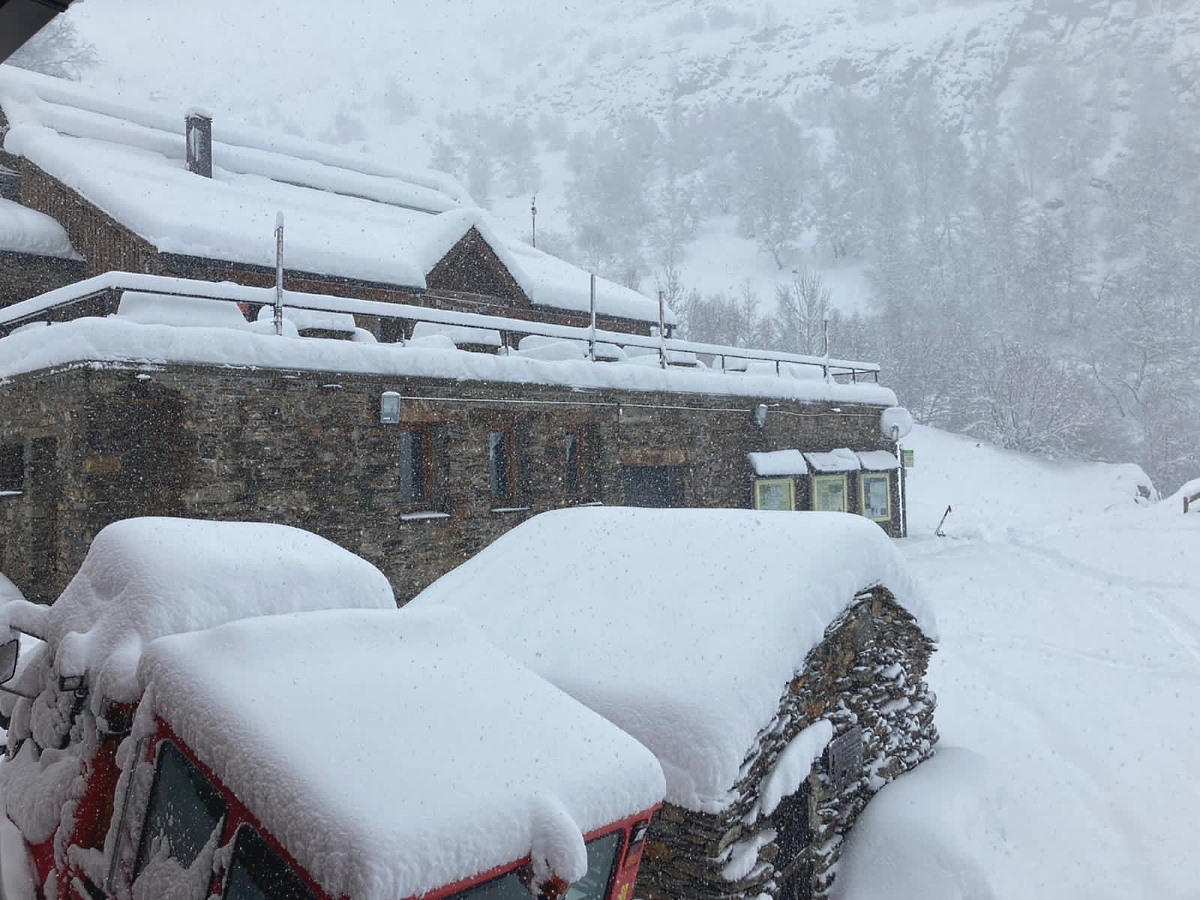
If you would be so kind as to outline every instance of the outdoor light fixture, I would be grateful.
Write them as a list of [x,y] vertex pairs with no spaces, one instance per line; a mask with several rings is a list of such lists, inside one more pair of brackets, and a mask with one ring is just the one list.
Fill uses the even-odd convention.
[[399,424],[401,419],[401,395],[393,391],[386,391],[381,394],[380,401],[380,424]]
[[759,403],[754,409],[753,413],[755,424],[760,428],[764,427],[767,418],[768,406],[764,403]]

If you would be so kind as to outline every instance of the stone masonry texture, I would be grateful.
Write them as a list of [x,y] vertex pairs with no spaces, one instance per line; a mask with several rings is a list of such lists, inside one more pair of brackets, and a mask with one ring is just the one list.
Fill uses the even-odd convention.
[[[81,562],[93,536],[108,522],[138,514],[273,521],[309,529],[365,557],[388,575],[401,603],[531,514],[583,502],[624,503],[622,472],[628,466],[668,466],[680,476],[683,506],[751,507],[753,476],[746,453],[787,447],[819,452],[843,446],[862,451],[888,447],[878,432],[878,406],[782,403],[761,429],[752,422],[755,398],[572,389],[563,387],[204,367],[112,368],[83,364],[62,371],[30,373],[0,385],[0,445],[24,449],[26,491],[0,498],[0,566],[32,600],[52,601]],[[401,431],[420,428],[427,435],[429,496],[416,504],[403,500],[400,482]],[[514,450],[512,496],[494,499],[489,488],[488,434],[509,432]],[[568,491],[566,433],[580,435],[585,472],[578,491]],[[378,406],[384,390],[403,395],[401,425],[381,425]]]

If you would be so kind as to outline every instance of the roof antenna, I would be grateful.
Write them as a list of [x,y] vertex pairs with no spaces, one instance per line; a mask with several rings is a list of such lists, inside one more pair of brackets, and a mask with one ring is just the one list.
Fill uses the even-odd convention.
[[530,210],[531,214],[531,240],[532,246],[536,248],[536,218],[537,214],[536,199],[536,194],[532,197]]

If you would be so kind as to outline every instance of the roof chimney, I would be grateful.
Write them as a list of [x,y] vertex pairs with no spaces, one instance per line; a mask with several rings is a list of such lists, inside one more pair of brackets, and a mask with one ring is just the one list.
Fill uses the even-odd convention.
[[188,171],[208,178],[212,178],[212,116],[202,110],[190,110],[186,116],[186,162]]

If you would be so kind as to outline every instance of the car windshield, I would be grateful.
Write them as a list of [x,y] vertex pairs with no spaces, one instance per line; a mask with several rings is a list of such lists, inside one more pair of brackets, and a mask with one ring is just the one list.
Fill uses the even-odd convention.
[[[566,896],[567,900],[605,900],[612,878],[616,856],[621,844],[622,832],[616,831],[592,839],[586,843],[588,870],[584,877],[570,887]],[[453,895],[449,900],[528,900],[530,893],[520,877],[520,870],[515,870],[489,881]]]

